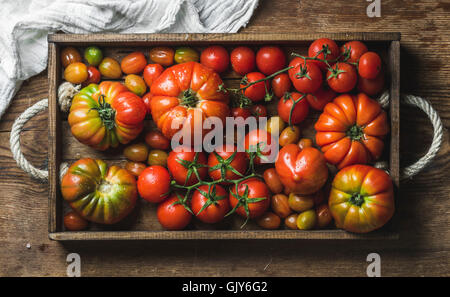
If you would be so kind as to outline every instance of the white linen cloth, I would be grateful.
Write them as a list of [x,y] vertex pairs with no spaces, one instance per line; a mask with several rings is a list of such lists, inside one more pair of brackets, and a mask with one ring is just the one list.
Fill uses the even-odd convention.
[[45,70],[47,63],[48,50],[47,43],[47,34],[61,30],[67,33],[89,33],[110,32],[133,33],[234,33],[247,24],[258,4],[258,0],[110,0],[106,1],[95,0],[0,0],[0,81],[0,120],[23,81]]

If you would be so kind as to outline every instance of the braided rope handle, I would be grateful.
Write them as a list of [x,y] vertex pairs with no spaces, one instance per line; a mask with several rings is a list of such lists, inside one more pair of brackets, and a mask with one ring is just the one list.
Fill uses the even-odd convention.
[[[406,179],[411,178],[432,162],[440,148],[443,136],[443,126],[440,117],[430,104],[423,98],[411,95],[401,95],[402,103],[418,107],[425,112],[431,121],[434,129],[434,134],[432,143],[427,153],[415,163],[401,170],[401,179]],[[32,106],[26,109],[15,121],[12,127],[10,138],[10,145],[13,156],[20,168],[34,178],[44,181],[48,181],[48,171],[39,169],[35,167],[26,159],[21,151],[20,144],[20,134],[25,123],[30,119],[40,112],[44,111],[48,106],[48,99],[43,99]],[[66,110],[70,103],[67,103],[68,97],[72,98],[74,93],[76,93],[78,86],[71,86],[62,84],[58,91],[59,97],[58,101],[61,107]],[[384,109],[389,105],[389,92],[384,92],[378,100]],[[68,163],[62,163],[60,169],[60,179],[64,175],[68,168]]]

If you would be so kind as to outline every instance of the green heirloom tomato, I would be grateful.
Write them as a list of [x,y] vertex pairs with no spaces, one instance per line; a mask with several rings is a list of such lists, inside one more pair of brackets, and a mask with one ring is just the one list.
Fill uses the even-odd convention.
[[117,166],[112,166],[108,169],[107,164],[101,160],[96,160],[89,158],[83,158],[71,165],[61,182],[61,192],[63,197],[78,214],[85,219],[94,222],[102,224],[113,224],[118,222],[128,215],[135,206],[137,198],[137,189],[135,177],[128,171]]
[[199,60],[199,55],[197,51],[191,48],[187,47],[181,47],[177,49],[176,50],[174,58],[175,62],[179,64],[192,61],[194,62],[198,62]]
[[98,47],[94,46],[87,47],[84,53],[84,56],[86,60],[90,65],[97,66],[100,64],[103,58],[103,56],[102,52]]

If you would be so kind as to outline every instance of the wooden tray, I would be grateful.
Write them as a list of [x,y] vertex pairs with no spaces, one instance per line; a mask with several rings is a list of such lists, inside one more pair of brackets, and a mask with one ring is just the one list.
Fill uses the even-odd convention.
[[[57,90],[62,80],[62,72],[60,60],[60,49],[67,46],[74,46],[81,49],[90,45],[96,45],[102,48],[104,55],[120,59],[134,50],[142,50],[147,56],[149,48],[156,46],[189,46],[200,49],[213,44],[220,44],[230,49],[239,45],[247,45],[254,48],[266,44],[279,45],[285,50],[289,59],[292,51],[306,55],[310,43],[317,38],[328,37],[339,43],[354,40],[365,41],[370,49],[380,53],[385,63],[388,77],[387,86],[390,90],[391,103],[389,112],[391,131],[382,160],[389,162],[389,170],[395,184],[398,197],[399,173],[399,106],[400,72],[400,33],[290,33],[286,34],[92,34],[87,35],[71,34],[53,34],[48,36],[49,48],[49,62],[48,66],[49,84],[49,147],[48,151],[49,165],[49,237],[53,240],[145,240],[149,239],[170,240],[193,239],[368,239],[398,239],[395,225],[396,215],[388,224],[378,231],[363,235],[354,234],[335,229],[310,231],[290,230],[276,230],[272,231],[262,230],[253,222],[240,229],[243,219],[233,215],[217,225],[210,226],[194,220],[185,231],[164,231],[156,219],[156,207],[140,199],[136,208],[125,220],[113,226],[104,226],[90,223],[89,230],[80,232],[65,231],[62,220],[63,215],[68,209],[68,205],[64,202],[60,192],[59,171],[61,162],[72,162],[84,157],[102,158],[109,164],[124,164],[121,148],[106,152],[98,152],[78,142],[71,134],[66,115],[60,111],[57,101]],[[301,126],[304,137],[314,137],[313,125],[319,114],[312,111],[308,118]],[[221,76],[227,86],[237,86],[241,78],[231,71]],[[147,119],[146,126],[152,126],[151,120]]]

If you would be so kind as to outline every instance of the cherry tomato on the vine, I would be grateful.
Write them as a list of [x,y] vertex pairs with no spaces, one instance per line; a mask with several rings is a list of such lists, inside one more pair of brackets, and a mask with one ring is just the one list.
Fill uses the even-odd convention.
[[231,116],[235,118],[242,117],[244,120],[251,116],[252,114],[249,108],[245,107],[236,107],[231,109]]
[[220,148],[209,154],[208,160],[209,172],[210,177],[214,180],[218,180],[222,178],[222,172],[225,176],[224,177],[229,180],[236,180],[243,177],[247,170],[248,164],[248,160],[245,152],[238,152],[236,147],[233,145],[225,145]]
[[[309,57],[316,57],[320,59],[328,61],[330,63],[334,62],[334,60],[338,58],[340,52],[339,48],[336,43],[332,40],[327,38],[321,38],[314,41],[310,46],[308,52]],[[323,62],[319,61],[313,61],[320,69],[324,71],[327,69],[327,65]]]
[[223,46],[214,45],[216,46],[211,46],[202,51],[200,58],[200,63],[210,68],[219,73],[224,72],[228,67],[230,59],[227,51]]
[[[262,81],[250,86],[243,91],[244,95],[254,102],[256,102],[260,101],[264,99],[266,94],[266,90],[269,91],[270,89],[269,81],[267,79],[266,81]],[[248,84],[265,78],[265,75],[259,72],[253,72],[246,74],[246,75],[241,81],[240,88],[242,88],[248,85]]]
[[289,75],[285,73],[281,73],[274,77],[271,83],[273,92],[276,97],[281,98],[285,93],[289,91],[292,85],[292,83],[290,79],[289,80]]
[[[239,215],[243,217],[247,217],[247,214],[245,210],[245,206],[241,204],[247,203],[249,212],[248,217],[253,218],[259,217],[266,212],[270,204],[270,193],[268,188],[266,184],[260,180],[256,178],[251,178],[239,183],[238,187],[238,191],[236,193],[236,187],[231,187],[229,198],[230,204],[232,208],[236,207],[239,202],[240,206],[237,207],[236,212]],[[244,199],[242,203],[236,196],[236,195]]]
[[345,62],[354,63],[358,63],[359,60],[362,55],[368,51],[367,46],[363,43],[359,41],[351,41],[346,43],[340,48],[341,55]]
[[372,52],[367,52],[361,56],[358,65],[358,72],[361,77],[368,79],[374,79],[377,77],[381,70],[381,60],[380,56],[376,53]]
[[370,96],[374,96],[378,94],[383,90],[385,82],[385,77],[383,71],[381,71],[378,76],[374,79],[367,79],[360,76],[358,78],[358,83],[357,87],[359,91],[364,93]]
[[255,104],[257,105],[254,105],[250,108],[251,114],[257,118],[257,119],[261,117],[267,117],[267,110],[265,106],[260,104]]
[[297,57],[292,60],[289,65],[295,67],[288,70],[288,74],[296,90],[302,93],[313,93],[321,87],[323,79],[321,70],[317,65],[310,60],[304,60],[303,58]]
[[[300,99],[302,96],[302,94],[295,92],[290,93],[286,93],[279,101],[277,107],[278,113],[281,119],[289,124],[299,124],[305,119],[308,114],[309,110],[309,106],[308,102],[306,98]],[[299,101],[295,104],[294,108],[294,101]]]
[[355,67],[347,63],[338,62],[334,65],[331,68],[327,73],[327,81],[330,88],[339,93],[346,93],[352,90],[356,86],[357,80],[357,73]]
[[309,104],[309,106],[316,110],[322,111],[326,104],[332,101],[337,95],[338,94],[326,85],[324,85],[315,92],[311,94],[307,94],[306,98]]
[[[256,156],[254,159],[254,164],[260,164],[264,162],[268,163],[274,160],[276,156],[271,156],[275,145],[277,145],[274,140],[270,132],[260,129],[256,129],[251,131],[246,135],[244,144],[247,151],[252,151],[258,153],[258,150],[261,156]],[[266,159],[261,161],[261,158]]]
[[223,187],[217,184],[209,186],[207,185],[202,185],[196,189],[192,196],[191,203],[191,208],[194,214],[197,218],[203,222],[212,224],[221,221],[224,217],[230,210],[230,206],[228,197],[227,193]]
[[158,205],[157,210],[157,216],[158,220],[163,227],[168,230],[179,230],[183,229],[188,225],[191,220],[192,216],[191,214],[180,201],[180,200],[176,194],[172,194],[169,198]]
[[279,47],[275,46],[264,46],[257,51],[256,58],[256,64],[259,70],[266,75],[270,75],[282,69],[286,66],[286,57],[283,51]]
[[242,46],[236,48],[231,52],[230,57],[232,67],[235,72],[241,75],[244,75],[251,72],[255,69],[256,60],[254,51],[251,49],[247,47]]
[[195,184],[199,181],[194,171],[194,166],[202,180],[206,177],[208,173],[207,162],[207,158],[203,152],[194,152],[192,148],[178,147],[177,149],[170,152],[167,162],[168,164],[168,168],[174,179],[178,184],[188,186]]

